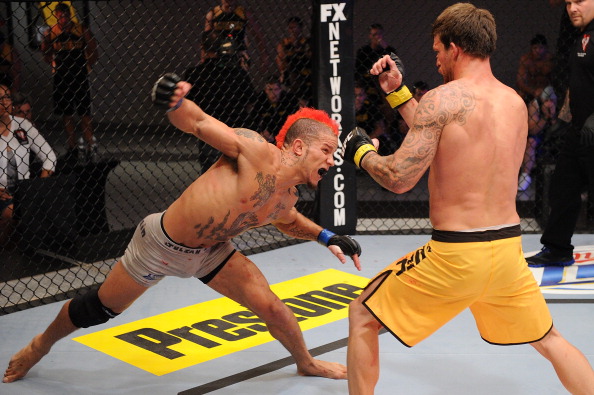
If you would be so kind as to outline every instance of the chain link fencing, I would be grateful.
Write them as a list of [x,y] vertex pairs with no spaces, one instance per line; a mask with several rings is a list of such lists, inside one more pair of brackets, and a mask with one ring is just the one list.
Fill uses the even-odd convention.
[[[236,1],[65,1],[66,6],[41,2],[4,2],[0,4],[1,30],[0,76],[7,89],[0,88],[1,150],[0,187],[6,195],[2,195],[0,291],[0,315],[70,297],[77,291],[101,283],[126,246],[138,222],[148,214],[165,210],[183,190],[218,158],[219,152],[169,125],[164,114],[153,107],[149,96],[153,84],[164,72],[175,72],[194,85],[189,96],[210,114],[232,126],[255,129],[272,142],[286,117],[303,105],[314,105],[311,58],[315,52],[311,40],[313,3],[286,0]],[[532,97],[525,97],[531,113],[531,136],[523,169],[532,181],[518,193],[517,201],[524,232],[539,232],[547,218],[547,187],[566,122],[559,115],[567,82],[563,58],[571,32],[559,34],[563,9],[541,1],[476,1],[475,5],[492,10],[498,24],[498,48],[491,62],[497,78],[519,90],[520,59],[545,38],[552,59],[526,58],[524,64],[526,85],[542,76],[530,74],[543,65],[551,69],[546,84],[532,87]],[[407,84],[422,92],[440,84],[430,34],[431,21],[452,1],[415,2],[355,1],[353,44],[356,122],[381,141],[386,153],[398,148],[406,134],[406,125],[386,106],[367,73],[370,65],[386,51],[395,51],[405,62]],[[357,232],[369,234],[429,234],[427,176],[410,192],[398,196],[381,188],[364,172],[357,173]],[[268,225],[245,233],[232,240],[238,249],[248,254],[297,243]],[[311,219],[316,219],[316,193],[302,186],[297,208]],[[233,14],[220,13],[216,7],[226,2],[240,6]],[[591,231],[592,222],[585,213],[577,231]],[[66,16],[76,28],[52,28]],[[16,118],[2,116],[10,111]],[[346,131],[356,125],[343,125]]]

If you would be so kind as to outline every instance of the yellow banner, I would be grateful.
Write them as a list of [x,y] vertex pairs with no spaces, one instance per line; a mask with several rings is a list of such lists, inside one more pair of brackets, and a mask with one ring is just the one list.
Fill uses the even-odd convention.
[[[242,306],[227,298],[213,300],[75,338],[74,340],[144,370],[159,376],[274,340],[261,320]],[[303,331],[348,317],[348,304],[359,295],[370,279],[333,269],[323,271],[271,286],[272,290],[293,310]],[[336,336],[341,338],[349,335],[345,332]]]

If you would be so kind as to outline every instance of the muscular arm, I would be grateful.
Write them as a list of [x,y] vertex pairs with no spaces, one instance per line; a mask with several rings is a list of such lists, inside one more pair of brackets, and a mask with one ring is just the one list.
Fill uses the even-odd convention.
[[[224,123],[205,113],[197,104],[192,101],[184,98],[181,105],[178,109],[167,113],[168,118],[173,125],[184,132],[194,135],[221,152],[228,157],[234,159],[238,157],[241,152],[247,154],[259,155],[261,160],[266,160],[261,156],[266,154],[268,145],[266,141],[262,136],[255,132],[247,129],[233,129]],[[174,96],[171,98],[172,103],[176,103],[186,95],[192,86],[184,80],[178,83]]]
[[[323,228],[301,214],[293,206],[287,216],[271,223],[282,232],[290,236],[301,239],[317,241],[320,234]],[[332,242],[333,239],[331,239],[327,248],[344,264],[347,260],[346,259],[345,254],[350,254],[356,268],[361,271],[361,266],[358,254],[360,253],[360,246],[358,252],[349,251],[349,249],[342,250],[339,246],[341,242]],[[333,238],[339,237],[348,237],[346,236],[333,236]],[[358,246],[358,243],[353,241],[351,242]]]
[[421,99],[420,103],[405,104],[401,113],[408,124],[409,113],[414,105],[415,111],[412,126],[401,146],[394,154],[387,156],[381,156],[376,153],[372,152],[364,157],[361,166],[379,183],[386,188],[396,193],[402,193],[412,189],[431,164],[436,153],[444,126],[455,120],[461,122],[467,114],[474,106],[474,99],[457,86],[447,84],[430,91]]
[[292,207],[287,216],[286,216],[271,223],[283,233],[295,238],[315,241],[323,228],[312,221],[297,211],[295,207]]

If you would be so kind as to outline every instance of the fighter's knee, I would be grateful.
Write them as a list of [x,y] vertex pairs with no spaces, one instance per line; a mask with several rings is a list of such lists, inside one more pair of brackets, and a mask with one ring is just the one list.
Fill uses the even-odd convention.
[[92,326],[101,324],[106,322],[110,319],[116,317],[120,313],[116,313],[107,307],[103,305],[98,295],[98,290],[94,289],[83,295],[78,295],[70,301],[68,308],[68,312],[70,319],[75,326],[81,328],[86,328]]
[[363,304],[360,297],[359,297],[350,302],[348,309],[349,309],[348,315],[350,320],[355,319],[362,315],[366,312],[366,309]]
[[548,358],[550,354],[551,350],[555,348],[555,344],[558,344],[558,340],[562,339],[560,334],[554,326],[543,338],[536,342],[530,343],[536,350],[544,356]]

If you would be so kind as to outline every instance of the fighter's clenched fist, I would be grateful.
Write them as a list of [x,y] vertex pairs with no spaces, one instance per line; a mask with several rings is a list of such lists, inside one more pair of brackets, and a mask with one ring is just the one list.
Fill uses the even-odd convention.
[[365,130],[359,127],[355,127],[347,136],[344,141],[343,158],[347,161],[354,164],[359,168],[361,168],[361,162],[364,156],[371,152],[378,152],[372,141],[365,131]]
[[404,76],[404,67],[400,58],[393,53],[389,55],[386,55],[378,60],[371,68],[370,73],[378,76],[378,83],[381,89],[386,95],[386,99],[392,108],[396,108],[405,103],[413,97],[406,85],[403,84]]
[[159,78],[152,88],[151,98],[155,106],[156,106],[165,110],[170,110],[170,105],[176,89],[178,83],[182,80],[179,76],[174,73],[167,73]]

